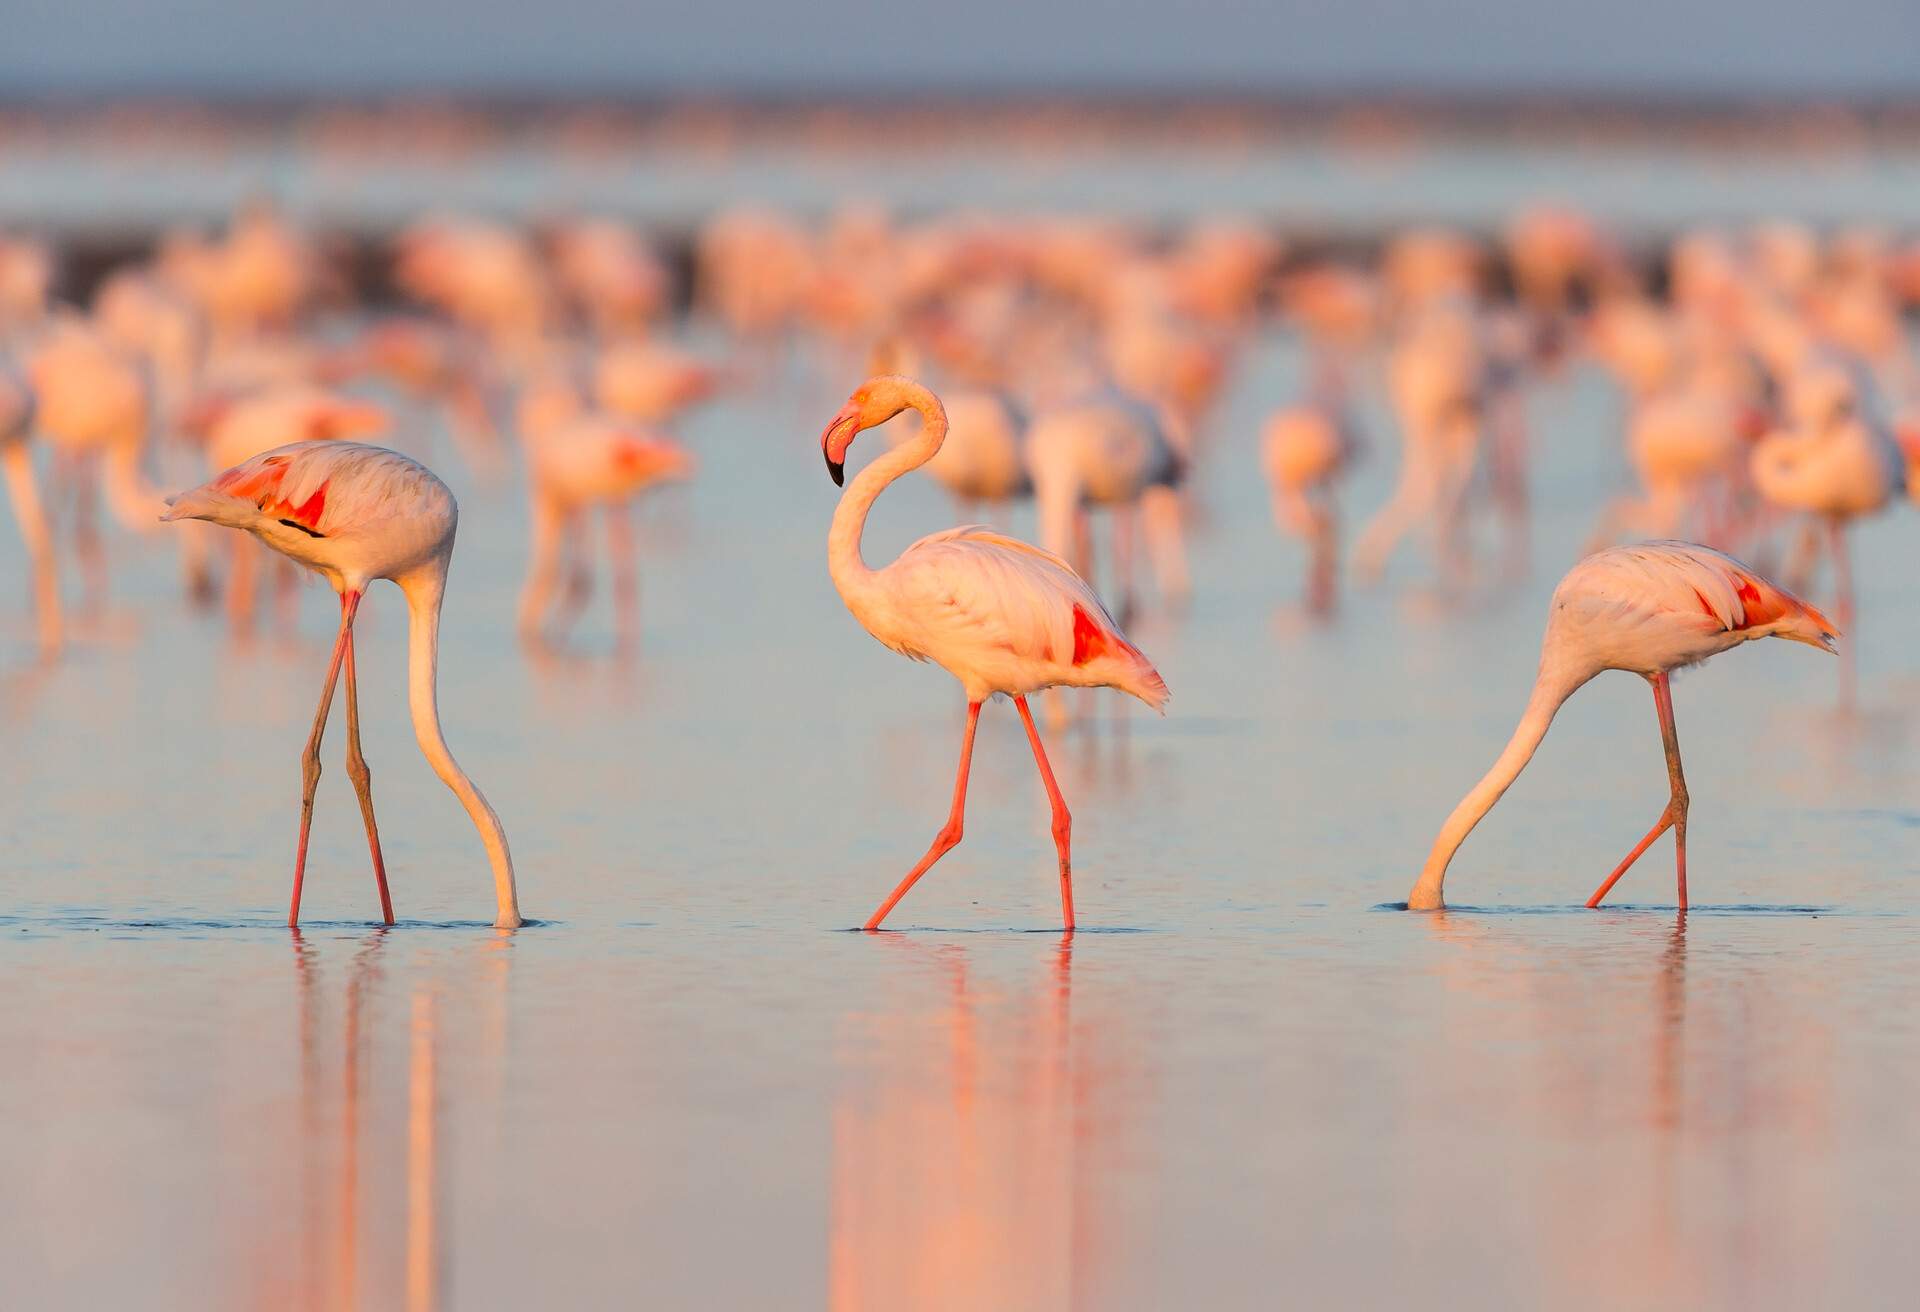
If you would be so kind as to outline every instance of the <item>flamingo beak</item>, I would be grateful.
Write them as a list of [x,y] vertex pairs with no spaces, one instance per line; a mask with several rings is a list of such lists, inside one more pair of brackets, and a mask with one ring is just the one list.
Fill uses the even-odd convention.
[[823,433],[822,449],[828,471],[837,487],[844,485],[844,463],[847,450],[860,429],[860,408],[850,402],[834,418]]

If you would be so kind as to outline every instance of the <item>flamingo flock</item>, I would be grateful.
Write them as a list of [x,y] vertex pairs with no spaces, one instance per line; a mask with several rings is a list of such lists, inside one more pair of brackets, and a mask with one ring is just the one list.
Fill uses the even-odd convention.
[[[1920,491],[1920,383],[1901,326],[1920,293],[1913,252],[1874,229],[1822,233],[1787,222],[1681,232],[1651,268],[1598,220],[1556,204],[1527,208],[1491,235],[1420,226],[1390,235],[1373,258],[1322,256],[1243,216],[1214,216],[1168,232],[1108,217],[933,215],[910,221],[852,203],[814,223],[763,205],[727,209],[700,223],[681,266],[662,242],[619,218],[586,214],[529,225],[448,212],[421,217],[393,237],[383,272],[392,300],[363,308],[332,244],[268,202],[253,201],[219,231],[173,231],[70,303],[55,244],[7,236],[8,294],[0,355],[0,468],[28,558],[32,632],[40,659],[53,661],[108,596],[108,514],[133,534],[174,523],[190,605],[224,597],[225,622],[241,637],[260,627],[257,578],[319,574],[339,595],[339,624],[305,750],[289,922],[298,921],[322,742],[337,684],[345,681],[347,770],[362,813],[383,921],[395,916],[360,732],[354,626],[371,584],[393,580],[409,608],[409,698],[419,749],[471,817],[493,878],[497,925],[523,923],[504,826],[447,747],[437,704],[438,627],[459,514],[438,448],[480,487],[516,480],[528,504],[526,571],[512,628],[532,649],[578,643],[597,558],[611,577],[615,651],[640,649],[640,568],[672,570],[643,550],[635,512],[690,482],[728,476],[729,458],[697,437],[705,407],[745,395],[790,415],[789,433],[865,374],[820,437],[836,484],[858,433],[881,428],[886,445],[847,482],[827,528],[827,573],[852,616],[882,645],[957,678],[967,707],[951,809],[929,847],[864,924],[873,931],[962,835],[975,730],[987,700],[1008,697],[1021,719],[1051,813],[1063,925],[1075,927],[1070,814],[1028,701],[1044,689],[1113,688],[1163,712],[1168,684],[1127,632],[1165,633],[1212,584],[1189,540],[1206,538],[1221,477],[1263,480],[1278,540],[1243,569],[1315,626],[1350,624],[1343,593],[1392,586],[1422,590],[1453,610],[1520,590],[1532,564],[1533,394],[1581,369],[1617,394],[1618,445],[1600,452],[1588,545],[1552,596],[1538,678],[1511,744],[1443,825],[1407,905],[1437,909],[1458,850],[1528,762],[1564,700],[1604,669],[1648,679],[1670,773],[1669,806],[1589,902],[1593,906],[1668,827],[1675,831],[1678,905],[1685,909],[1687,809],[1670,674],[1760,636],[1834,649],[1856,620],[1853,529]],[[876,570],[861,555],[865,519],[881,491],[918,470],[944,490],[955,516]],[[1305,361],[1294,385],[1256,396],[1244,363],[1277,336]],[[1392,480],[1382,502],[1355,506],[1353,471],[1371,463]],[[1856,692],[1851,643],[1842,660],[1842,700]],[[77,609],[60,576],[72,564],[84,582]],[[1037,546],[1008,528],[1024,516]]]

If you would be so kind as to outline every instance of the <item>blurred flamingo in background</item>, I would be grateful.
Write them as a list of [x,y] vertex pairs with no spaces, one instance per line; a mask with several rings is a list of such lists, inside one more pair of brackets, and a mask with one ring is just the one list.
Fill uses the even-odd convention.
[[1274,412],[1262,427],[1261,465],[1269,484],[1276,528],[1300,538],[1309,548],[1305,607],[1313,615],[1327,615],[1333,610],[1337,585],[1339,517],[1335,484],[1353,460],[1356,446],[1352,431],[1336,401],[1326,396]]
[[968,708],[952,810],[929,849],[864,925],[873,931],[926,870],[961,840],[972,748],[982,703],[996,693],[1011,697],[1018,710],[1052,807],[1064,926],[1075,928],[1071,882],[1070,815],[1053,775],[1027,703],[1027,693],[1054,686],[1115,687],[1161,710],[1168,697],[1167,686],[1147,658],[1128,642],[1087,584],[1056,556],[976,525],[923,537],[878,572],[864,564],[860,543],[869,508],[884,487],[935,457],[947,435],[948,420],[939,399],[914,380],[880,375],[859,387],[822,433],[823,455],[836,484],[843,482],[846,452],[857,434],[912,408],[923,422],[918,439],[888,451],[858,474],[839,500],[828,538],[829,573],[849,611],[881,643],[916,660],[933,660],[961,681]]
[[[1471,314],[1465,306],[1450,303],[1422,312],[1414,328],[1396,345],[1389,362],[1389,388],[1402,440],[1401,468],[1393,495],[1363,528],[1354,547],[1354,567],[1362,582],[1377,582],[1402,536],[1424,522],[1443,576],[1453,583],[1462,580],[1468,567],[1464,517],[1466,495],[1479,455],[1482,438],[1484,359]],[[1450,266],[1438,263],[1430,270],[1421,262],[1402,274],[1417,286],[1442,275]]]
[[266,452],[171,500],[164,520],[200,519],[251,533],[263,543],[328,580],[342,599],[340,626],[312,730],[303,754],[303,796],[289,924],[297,926],[314,798],[320,773],[319,750],[337,681],[344,663],[347,707],[347,769],[359,799],[385,923],[394,921],[371,794],[370,772],[361,753],[352,626],[362,597],[373,580],[389,578],[403,591],[409,607],[409,703],[417,741],[430,766],[461,802],[485,845],[495,882],[498,928],[516,928],[522,923],[506,834],[494,810],[453,757],[444,740],[437,703],[439,621],[458,517],[456,500],[443,482],[425,467],[398,452],[359,443],[308,440]]
[[76,545],[92,602],[103,601],[106,588],[106,556],[97,520],[98,491],[103,482],[108,506],[125,526],[143,531],[151,527],[161,496],[147,484],[140,467],[148,426],[147,391],[139,368],[85,321],[66,314],[53,322],[26,357],[26,372],[35,396],[34,423],[55,458],[54,488],[56,504],[61,491],[70,491],[74,502]]
[[1443,907],[1443,887],[1448,865],[1461,843],[1524,769],[1544,737],[1560,705],[1602,670],[1619,669],[1642,675],[1652,687],[1670,778],[1670,802],[1655,825],[1587,901],[1595,907],[1620,877],[1669,826],[1675,830],[1679,909],[1688,907],[1685,849],[1689,800],[1683,775],[1670,694],[1669,673],[1754,639],[1775,636],[1834,651],[1838,629],[1821,614],[1735,560],[1709,548],[1675,541],[1607,549],[1585,558],[1566,575],[1553,594],[1537,678],[1524,716],[1500,758],[1446,819],[1407,903],[1414,910]]
[[1644,491],[1642,497],[1621,497],[1608,505],[1588,542],[1590,550],[1614,544],[1621,538],[1669,538],[1685,535],[1719,541],[1723,526],[1708,527],[1707,521],[1717,494],[1724,499],[1725,481],[1738,475],[1743,446],[1736,425],[1736,411],[1725,400],[1703,389],[1672,389],[1638,403],[1629,421],[1627,443],[1629,461]]
[[1122,622],[1130,621],[1134,608],[1134,543],[1137,511],[1163,599],[1184,599],[1188,587],[1177,490],[1186,470],[1167,418],[1152,406],[1116,392],[1106,392],[1043,410],[1030,425],[1026,454],[1039,513],[1041,539],[1047,550],[1070,562],[1081,574],[1092,575],[1092,555],[1086,511],[1098,505],[1112,513],[1112,587],[1119,593]]
[[605,521],[619,647],[629,649],[638,639],[638,583],[630,510],[632,501],[647,488],[691,477],[695,467],[694,456],[672,440],[606,414],[586,409],[572,380],[549,376],[530,385],[520,400],[520,430],[527,450],[531,500],[532,556],[519,604],[518,625],[523,638],[537,639],[566,564],[562,556],[570,546],[572,558],[568,590],[569,612],[583,603],[590,586],[585,529],[585,517],[597,505]]
[[[1902,486],[1905,472],[1903,456],[1893,437],[1860,414],[1854,393],[1841,368],[1814,369],[1793,392],[1799,425],[1764,438],[1751,453],[1753,482],[1763,497],[1778,508],[1808,513],[1824,522],[1833,566],[1837,620],[1845,631],[1854,630],[1855,602],[1847,531],[1853,520],[1882,511]],[[1855,663],[1851,642],[1842,663],[1844,699],[1851,701]]]

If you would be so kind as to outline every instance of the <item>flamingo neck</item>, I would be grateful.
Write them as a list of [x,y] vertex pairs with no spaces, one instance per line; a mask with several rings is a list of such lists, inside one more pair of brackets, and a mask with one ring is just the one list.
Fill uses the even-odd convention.
[[448,557],[444,555],[418,571],[396,579],[409,605],[409,703],[417,741],[430,766],[462,803],[484,844],[496,885],[497,913],[496,928],[517,928],[521,923],[513,865],[503,826],[487,800],[455,760],[444,739],[437,704],[438,632]]
[[861,540],[870,507],[883,489],[902,476],[932,459],[945,440],[949,425],[943,405],[933,393],[915,383],[905,387],[909,405],[922,417],[922,431],[918,437],[891,449],[864,468],[847,487],[834,514],[828,538],[829,572],[843,599],[849,603],[869,585],[873,573],[861,555]]
[[1508,744],[1488,772],[1458,804],[1443,825],[1408,900],[1409,910],[1429,910],[1444,907],[1443,885],[1450,861],[1469,833],[1492,808],[1529,763],[1562,704],[1596,673],[1598,669],[1569,669],[1549,656],[1545,655],[1525,711]]

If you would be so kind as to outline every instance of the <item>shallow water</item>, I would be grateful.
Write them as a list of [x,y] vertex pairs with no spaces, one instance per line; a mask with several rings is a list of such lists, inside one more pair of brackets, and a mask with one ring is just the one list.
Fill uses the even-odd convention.
[[[1250,359],[1202,467],[1193,606],[1181,617],[1151,604],[1133,632],[1175,691],[1164,721],[1108,696],[1053,752],[1075,819],[1079,935],[1061,936],[1044,797],[1010,707],[984,715],[965,840],[899,907],[888,935],[851,934],[943,820],[963,710],[952,681],[866,639],[830,589],[822,544],[834,501],[815,439],[851,380],[778,381],[693,418],[700,480],[648,506],[641,655],[615,659],[603,600],[567,654],[532,660],[508,636],[525,538],[520,499],[433,455],[463,498],[441,687],[450,740],[509,827],[532,927],[497,933],[478,840],[412,745],[404,710],[403,612],[382,584],[361,613],[366,736],[401,925],[383,932],[334,726],[300,934],[283,929],[301,750],[334,621],[330,593],[302,589],[297,636],[235,644],[218,618],[181,607],[166,539],[117,540],[112,602],[53,671],[31,671],[17,540],[0,530],[5,899],[0,934],[0,1281],[12,1306],[512,1306],[1118,1308],[1376,1305],[1627,1307],[1897,1306],[1916,1277],[1920,920],[1915,914],[1915,516],[1901,508],[1859,534],[1861,705],[1839,711],[1835,661],[1786,642],[1737,650],[1676,684],[1692,799],[1692,915],[1677,917],[1665,841],[1591,914],[1578,905],[1659,812],[1667,785],[1650,698],[1638,679],[1603,676],[1566,708],[1536,762],[1461,853],[1444,916],[1396,911],[1445,812],[1498,752],[1527,695],[1547,593],[1619,479],[1616,402],[1587,370],[1536,388],[1536,550],[1521,580],[1443,599],[1411,553],[1327,628],[1299,617],[1300,549],[1273,536],[1252,451],[1258,416],[1293,392],[1297,353],[1269,340]],[[885,496],[867,540],[879,560],[950,513],[928,485]],[[1394,442],[1373,405],[1373,453],[1346,502],[1355,519],[1384,499]]]

